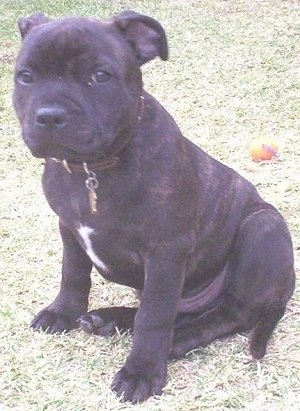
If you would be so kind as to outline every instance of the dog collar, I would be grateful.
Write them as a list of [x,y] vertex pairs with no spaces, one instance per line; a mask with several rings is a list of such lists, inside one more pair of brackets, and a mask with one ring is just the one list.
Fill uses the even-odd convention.
[[88,164],[85,162],[80,163],[76,162],[72,162],[55,158],[50,158],[55,162],[62,165],[67,172],[71,174],[76,173],[80,173],[84,172],[86,175],[85,185],[88,191],[89,197],[89,202],[90,210],[92,214],[96,214],[97,210],[97,196],[96,189],[98,188],[99,184],[95,171],[105,170],[114,167],[119,161],[119,157],[105,157],[100,160],[96,162],[89,162]]
[[114,167],[119,161],[119,157],[104,157],[100,159],[97,161],[87,162],[89,163],[84,162],[68,161],[65,159],[62,160],[57,158],[51,157],[53,158],[50,159],[59,164],[61,164],[66,171],[71,174],[76,173],[81,173],[88,172],[85,170],[89,169],[95,171],[99,171]]
[[104,157],[98,161],[88,162],[90,163],[82,162],[72,162],[65,159],[63,160],[55,158],[50,158],[55,162],[62,165],[65,170],[70,174],[77,173],[85,173],[86,175],[85,185],[88,191],[89,198],[89,202],[90,210],[92,214],[97,214],[97,196],[96,189],[98,188],[99,184],[96,173],[95,171],[99,171],[111,168],[115,166],[119,161],[119,157]]
[[[60,159],[52,157],[51,160],[59,164],[61,164],[66,171],[71,174],[76,173],[85,173],[87,177],[85,181],[86,188],[88,189],[90,210],[93,215],[97,212],[97,198],[96,189],[98,188],[99,184],[96,173],[96,171],[99,171],[111,168],[118,164],[120,159],[116,156],[106,156],[108,157],[103,157],[97,161],[93,161],[88,163],[84,162],[68,161],[65,159]],[[139,124],[144,114],[144,96],[140,95],[140,103],[141,105],[139,114],[137,118]],[[118,149],[116,154],[120,153],[124,149],[124,145]]]

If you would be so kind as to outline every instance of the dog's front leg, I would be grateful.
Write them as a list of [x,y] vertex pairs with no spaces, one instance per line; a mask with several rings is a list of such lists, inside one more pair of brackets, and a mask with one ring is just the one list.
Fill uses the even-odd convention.
[[91,261],[77,241],[70,230],[68,230],[60,221],[60,231],[63,244],[63,253],[62,276],[60,290],[57,296],[53,302],[35,316],[31,324],[34,329],[39,329],[46,330],[50,333],[54,333],[68,331],[78,326],[76,322],[79,317],[87,311],[88,299],[91,283],[90,275],[92,267]]
[[160,395],[165,384],[167,368],[167,360],[173,335],[173,325],[177,310],[177,305],[181,294],[185,270],[185,259],[182,253],[176,254],[158,250],[149,255],[145,267],[145,283],[140,306],[135,317],[133,345],[131,352],[122,368],[116,375],[112,385],[113,390],[126,401],[136,402],[143,401],[152,395]]

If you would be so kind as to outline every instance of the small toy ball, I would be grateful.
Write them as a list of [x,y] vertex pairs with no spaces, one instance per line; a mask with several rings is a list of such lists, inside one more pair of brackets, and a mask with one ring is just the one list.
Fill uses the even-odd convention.
[[279,156],[278,151],[278,144],[273,140],[269,138],[265,137],[261,137],[253,140],[250,144],[249,149],[250,155],[253,161],[257,161],[270,160],[275,157],[275,158]]

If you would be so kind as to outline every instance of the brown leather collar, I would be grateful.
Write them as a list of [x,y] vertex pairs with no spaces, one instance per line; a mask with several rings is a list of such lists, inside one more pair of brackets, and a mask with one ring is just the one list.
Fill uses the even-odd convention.
[[76,173],[87,173],[87,169],[88,170],[98,171],[108,169],[114,167],[120,161],[119,157],[113,156],[111,157],[104,157],[96,161],[91,161],[87,163],[85,162],[79,162],[63,160],[55,158],[50,158],[57,163],[61,164],[65,170],[69,172],[71,174],[75,172]]

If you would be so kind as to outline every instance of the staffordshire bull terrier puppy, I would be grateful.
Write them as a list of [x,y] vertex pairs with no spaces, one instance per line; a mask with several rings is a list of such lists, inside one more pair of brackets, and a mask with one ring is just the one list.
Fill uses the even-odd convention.
[[[60,290],[55,300],[33,318],[32,327],[54,333],[68,331],[76,327],[98,335],[112,335],[116,329],[133,331],[133,347],[124,365],[114,378],[112,388],[123,400],[137,402],[161,393],[165,384],[168,358],[178,358],[198,346],[205,346],[216,339],[240,331],[253,330],[250,342],[250,352],[257,360],[265,356],[267,343],[293,292],[295,279],[291,238],[284,220],[277,210],[262,199],[253,185],[234,171],[209,156],[182,135],[174,120],[162,106],[143,89],[141,66],[156,57],[166,60],[168,56],[166,35],[160,23],[149,17],[128,10],[104,22],[94,19],[77,17],[52,20],[39,13],[19,20],[19,26],[23,40],[15,71],[14,106],[21,125],[24,142],[35,157],[44,158],[43,188],[48,202],[58,217],[63,246],[62,280]],[[88,312],[88,300],[91,283],[90,275],[93,265],[106,280],[129,286],[138,291],[140,303],[138,308],[120,307],[102,308]]]

